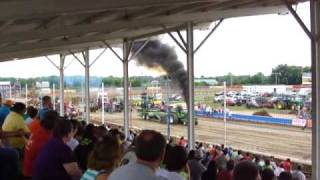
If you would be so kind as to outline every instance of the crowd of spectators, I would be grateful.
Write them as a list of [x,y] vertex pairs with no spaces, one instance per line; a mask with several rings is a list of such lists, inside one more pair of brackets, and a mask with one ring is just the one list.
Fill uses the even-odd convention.
[[26,107],[25,104],[8,100],[3,103],[0,108],[0,121],[1,125],[0,134],[0,180],[32,179],[39,180],[67,180],[71,179],[92,180],[175,180],[275,180],[306,180],[300,165],[294,171],[290,159],[277,163],[273,157],[265,158],[250,153],[232,149],[223,145],[205,145],[197,142],[194,150],[188,151],[186,138],[182,137],[175,143],[173,139],[167,142],[162,134],[153,130],[143,130],[139,132],[130,131],[129,137],[125,138],[121,128],[112,128],[103,125],[98,126],[59,116],[52,108],[50,96],[44,96],[42,108]]

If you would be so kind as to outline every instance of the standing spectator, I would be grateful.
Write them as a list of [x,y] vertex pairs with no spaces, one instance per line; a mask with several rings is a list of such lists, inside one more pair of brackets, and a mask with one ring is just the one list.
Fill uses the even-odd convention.
[[227,168],[223,170],[221,170],[218,174],[217,180],[232,180],[232,175],[234,167],[234,162],[233,160],[229,160],[227,163]]
[[217,168],[215,160],[211,160],[208,165],[207,170],[202,174],[201,179],[202,180],[216,180],[217,178]]
[[108,177],[117,165],[119,161],[121,152],[120,149],[120,145],[116,137],[113,137],[108,135],[104,137],[103,136],[102,140],[99,140],[90,154],[88,160],[88,168],[81,178],[81,180],[103,179],[108,179]]
[[249,161],[240,161],[235,167],[233,173],[233,180],[258,180],[259,178],[259,172],[256,166],[253,162]]
[[291,161],[289,158],[287,159],[286,160],[282,162],[282,165],[285,171],[287,172],[291,172],[291,167],[292,169],[291,165]]
[[[24,130],[23,131],[27,136],[30,132],[29,129],[24,122],[23,116],[26,110],[26,108],[25,104],[17,102],[18,103],[15,103],[11,109],[11,111],[7,117],[6,118],[2,126],[3,131],[8,132],[12,132],[20,130]],[[23,148],[26,144],[27,143],[27,139],[23,136],[19,137],[12,137],[8,138],[9,145],[14,148],[16,148],[20,154]]]
[[199,151],[192,150],[189,152],[188,161],[188,165],[190,172],[190,180],[201,180],[202,173],[205,172],[206,168],[203,166],[201,162],[200,162],[202,158]]
[[0,128],[3,124],[5,119],[10,112],[10,108],[12,107],[13,103],[13,101],[11,100],[6,100],[0,108]]
[[82,174],[80,169],[76,161],[70,148],[66,144],[72,137],[72,126],[70,120],[60,120],[56,123],[52,136],[53,136],[43,148],[37,157],[34,163],[32,176],[34,180],[44,180],[42,179],[51,180],[64,180],[79,179]]
[[295,169],[292,173],[293,180],[306,180],[305,174],[302,172],[302,166],[300,165],[298,165],[296,171]]
[[49,110],[52,110],[52,105],[53,107],[52,103],[51,98],[50,96],[43,96],[42,99],[42,106],[40,110],[39,111],[39,117],[40,121],[42,121],[44,117],[45,112]]
[[86,170],[87,168],[87,162],[89,154],[93,148],[96,141],[97,140],[95,136],[94,135],[94,125],[92,124],[88,124],[85,129],[84,132],[83,136],[79,139],[79,145],[75,148],[74,152],[78,163],[80,167],[82,170]]
[[27,145],[26,146],[24,150],[23,169],[23,175],[26,177],[31,177],[32,175],[32,168],[33,162],[36,158],[40,151],[41,151],[43,147],[48,141],[52,134],[52,130],[57,122],[59,117],[58,113],[52,110],[50,110],[45,113],[43,122],[42,120],[41,122],[41,126],[36,132],[31,135]]
[[186,149],[180,146],[175,146],[173,147],[172,147],[165,152],[169,154],[167,154],[166,169],[159,169],[156,173],[156,175],[164,178],[167,180],[184,180],[184,178],[180,173],[185,169],[187,161],[187,154]]
[[136,148],[137,162],[128,164],[117,169],[109,176],[108,180],[155,180],[159,178],[155,174],[156,169],[159,168],[160,164],[164,157],[166,142],[163,136],[159,133],[155,131],[151,130],[143,130],[137,138],[136,143]]

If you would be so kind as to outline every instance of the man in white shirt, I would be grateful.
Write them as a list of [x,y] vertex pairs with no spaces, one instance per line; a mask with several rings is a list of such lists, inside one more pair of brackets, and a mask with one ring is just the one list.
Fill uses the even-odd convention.
[[166,143],[165,139],[160,133],[153,130],[143,130],[137,138],[136,143],[136,148],[137,162],[128,164],[117,169],[109,176],[108,180],[157,180],[160,178],[155,175],[155,171],[159,168],[160,164],[164,158]]

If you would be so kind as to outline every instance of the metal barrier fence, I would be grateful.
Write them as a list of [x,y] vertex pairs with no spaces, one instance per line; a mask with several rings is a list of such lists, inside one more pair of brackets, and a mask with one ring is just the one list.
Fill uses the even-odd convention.
[[[272,124],[285,125],[292,126],[292,119],[284,118],[279,118],[264,116],[253,115],[235,114],[228,114],[228,112],[226,116],[228,120],[229,119],[240,121],[244,121],[262,123],[267,123]],[[222,112],[211,112],[211,113],[204,111],[195,111],[195,115],[197,116],[210,118],[223,119],[224,117],[224,113]]]

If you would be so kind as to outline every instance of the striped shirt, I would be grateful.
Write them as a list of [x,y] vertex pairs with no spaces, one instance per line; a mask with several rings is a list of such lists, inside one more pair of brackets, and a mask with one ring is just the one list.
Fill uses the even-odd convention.
[[99,172],[95,170],[89,169],[87,169],[81,178],[81,180],[96,180],[97,175],[98,177]]

